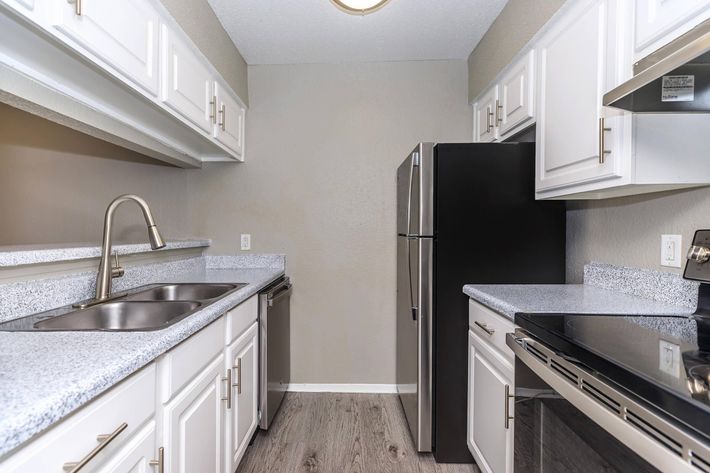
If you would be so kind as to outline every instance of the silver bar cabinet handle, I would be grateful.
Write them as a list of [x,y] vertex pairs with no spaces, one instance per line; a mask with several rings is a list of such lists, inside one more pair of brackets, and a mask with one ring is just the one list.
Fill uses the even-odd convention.
[[227,409],[231,409],[232,401],[232,371],[231,369],[227,371],[227,376],[221,379],[226,382],[227,388],[227,392],[226,397],[221,397],[222,401],[227,401]]
[[606,154],[611,154],[612,150],[605,150],[605,132],[609,132],[613,129],[605,126],[605,118],[601,117],[603,118],[599,118],[599,163],[604,165],[605,161]]
[[209,102],[211,110],[210,115],[210,120],[211,118],[213,124],[217,124],[217,100],[216,96],[213,95],[212,100]]
[[237,370],[237,382],[232,385],[237,388],[237,394],[240,395],[242,390],[241,374],[242,372],[242,359],[238,357],[237,363],[233,368]]
[[487,125],[486,132],[488,133],[492,130],[493,126],[491,119],[493,118],[494,114],[491,110],[490,107],[487,107]]
[[495,120],[496,126],[499,126],[502,122],[502,118],[500,113],[502,109],[502,105],[500,103],[499,99],[496,99],[496,103]]
[[496,330],[488,328],[486,324],[478,321],[473,322],[486,333],[490,336],[494,334]]
[[149,465],[152,466],[157,466],[157,473],[164,473],[164,447],[160,447],[158,451],[158,460],[150,460]]
[[223,131],[225,131],[226,127],[226,105],[224,104],[223,103],[219,112],[221,117],[221,121],[220,126]]
[[74,473],[78,472],[92,460],[97,455],[105,448],[121,433],[129,426],[124,421],[116,430],[110,434],[102,434],[97,436],[97,441],[101,443],[92,450],[79,462],[68,462],[64,463],[63,468],[66,471],[70,473]]
[[511,397],[515,397],[510,394],[510,386],[506,384],[505,387],[505,402],[504,409],[505,421],[504,426],[505,424],[505,429],[509,429],[510,425],[510,421],[514,419],[514,417],[510,415],[509,401]]

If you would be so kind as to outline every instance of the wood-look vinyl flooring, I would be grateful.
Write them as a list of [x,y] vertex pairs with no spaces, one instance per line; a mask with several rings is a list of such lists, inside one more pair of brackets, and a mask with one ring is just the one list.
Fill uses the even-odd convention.
[[269,431],[261,431],[246,452],[237,473],[460,473],[481,473],[475,465],[437,464],[431,455],[416,453],[399,400],[395,395],[382,394],[288,393]]

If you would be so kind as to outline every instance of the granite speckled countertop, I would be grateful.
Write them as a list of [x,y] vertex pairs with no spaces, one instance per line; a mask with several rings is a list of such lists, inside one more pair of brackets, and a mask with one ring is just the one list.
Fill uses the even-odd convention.
[[593,286],[586,284],[576,284],[574,285],[466,285],[463,290],[466,295],[512,320],[516,313],[550,313],[595,314],[647,315],[661,315],[684,316],[692,314],[693,309],[683,306],[670,304]]
[[132,279],[136,287],[151,282],[246,282],[247,286],[207,306],[185,319],[163,330],[145,332],[0,332],[0,440],[0,458],[141,368],[204,327],[284,274],[283,256],[280,261],[256,256],[251,258],[235,257],[210,257],[192,258],[177,268],[174,262],[166,266],[166,271],[152,271],[148,277]]

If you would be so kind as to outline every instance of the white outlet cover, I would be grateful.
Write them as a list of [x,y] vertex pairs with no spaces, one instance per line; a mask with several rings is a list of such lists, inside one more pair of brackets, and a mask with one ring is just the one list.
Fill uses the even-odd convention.
[[682,267],[682,235],[661,235],[661,266],[680,268]]
[[668,374],[677,378],[680,378],[680,346],[671,342],[664,340],[659,340],[659,369]]
[[250,250],[251,248],[251,235],[249,234],[241,234],[240,243],[241,250]]

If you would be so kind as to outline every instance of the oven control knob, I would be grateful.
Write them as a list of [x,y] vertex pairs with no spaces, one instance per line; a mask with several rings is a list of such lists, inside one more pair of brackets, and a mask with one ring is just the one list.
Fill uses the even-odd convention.
[[697,263],[704,263],[710,260],[710,249],[706,247],[693,245],[690,248],[687,255],[687,259],[693,261]]

